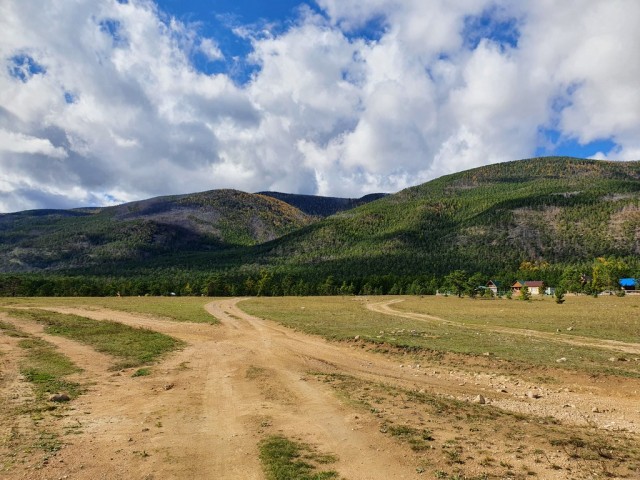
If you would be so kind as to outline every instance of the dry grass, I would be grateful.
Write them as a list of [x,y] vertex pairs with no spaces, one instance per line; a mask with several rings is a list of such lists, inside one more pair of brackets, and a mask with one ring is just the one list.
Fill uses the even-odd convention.
[[212,301],[211,297],[52,297],[35,297],[33,298],[0,298],[0,306],[43,307],[41,308],[58,307],[104,308],[115,310],[152,315],[155,317],[166,318],[173,321],[180,321],[215,324],[219,322],[204,310],[204,305]]
[[[608,298],[572,297],[562,306],[550,299],[528,302],[504,299],[490,301],[426,296],[424,297],[396,297],[405,301],[393,305],[393,309],[439,316],[448,321],[409,319],[373,312],[366,308],[366,303],[388,301],[390,297],[312,297],[254,298],[241,303],[242,308],[249,313],[279,322],[289,327],[334,340],[353,340],[356,336],[381,350],[397,349],[439,356],[454,354],[480,357],[491,363],[491,367],[500,370],[506,368],[501,362],[508,361],[511,368],[548,367],[575,370],[592,374],[609,374],[634,377],[640,377],[640,361],[637,357],[593,346],[570,345],[554,338],[537,338],[521,334],[509,334],[492,331],[491,326],[555,333],[558,328],[565,334],[574,334],[603,339],[624,339],[628,342],[639,341],[640,320],[640,298]],[[612,357],[625,361],[611,361]],[[556,362],[562,358],[566,360],[561,363]]]

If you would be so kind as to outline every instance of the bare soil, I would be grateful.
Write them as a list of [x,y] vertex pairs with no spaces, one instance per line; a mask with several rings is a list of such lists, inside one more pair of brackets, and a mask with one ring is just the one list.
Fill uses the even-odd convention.
[[[151,375],[133,377],[134,370],[112,371],[113,359],[64,338],[46,335],[36,323],[2,316],[23,330],[51,342],[85,371],[74,379],[88,385],[87,393],[42,419],[31,418],[20,409],[33,401],[28,384],[19,376],[18,365],[22,354],[16,339],[0,333],[0,479],[265,479],[259,459],[259,441],[276,434],[313,445],[320,453],[337,455],[337,462],[327,467],[346,479],[403,479],[456,478],[539,478],[543,479],[640,478],[640,382],[635,379],[595,377],[557,370],[548,382],[532,382],[536,372],[526,375],[498,375],[475,369],[472,361],[444,369],[437,362],[409,356],[385,356],[369,351],[364,342],[331,343],[243,313],[236,298],[208,303],[207,310],[221,321],[221,325],[191,324],[101,309],[58,308],[54,310],[152,329],[185,341],[188,346],[150,367]],[[64,446],[56,452],[44,452],[37,447],[38,431],[56,431]],[[574,435],[598,445],[591,450],[577,442],[554,441]],[[423,437],[417,444],[409,439],[416,432]],[[377,306],[388,314],[401,314],[382,305]],[[486,404],[475,403],[481,394]]]

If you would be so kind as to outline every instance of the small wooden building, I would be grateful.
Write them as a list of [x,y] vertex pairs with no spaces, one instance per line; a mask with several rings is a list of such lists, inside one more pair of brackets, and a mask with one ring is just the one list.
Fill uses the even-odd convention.
[[497,296],[500,290],[500,282],[493,280],[489,280],[486,285],[486,288],[492,291],[494,295],[496,295]]
[[522,281],[518,280],[511,286],[512,294],[515,295],[519,295],[523,287],[526,286],[528,290],[531,295],[537,295],[541,293],[541,291],[544,287],[544,281]]

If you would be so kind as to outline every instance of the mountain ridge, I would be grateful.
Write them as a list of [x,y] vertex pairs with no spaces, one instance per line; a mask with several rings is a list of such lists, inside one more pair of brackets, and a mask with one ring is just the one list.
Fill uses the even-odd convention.
[[[298,195],[287,195],[288,203],[268,194],[253,194],[231,189],[219,189],[188,194],[162,196],[105,207],[86,207],[66,210],[58,209],[29,210],[0,215],[0,271],[29,271],[76,268],[95,263],[102,258],[106,261],[143,260],[160,254],[185,250],[209,251],[242,246],[249,246],[269,241],[318,220],[319,215],[309,215],[295,206]],[[321,197],[323,202],[335,210],[352,208],[352,199]],[[305,202],[311,205],[312,196],[305,196]]]
[[[405,291],[411,282],[435,284],[453,270],[465,270],[508,281],[524,264],[551,266],[535,274],[556,282],[567,267],[586,269],[597,257],[617,257],[626,261],[625,275],[640,277],[640,162],[610,162],[559,157],[546,157],[495,164],[451,174],[322,218],[309,215],[271,195],[245,193],[231,190],[175,196],[169,210],[155,199],[85,212],[78,217],[61,221],[67,228],[106,217],[124,219],[105,242],[98,241],[105,231],[78,231],[71,237],[77,243],[87,242],[97,248],[88,252],[60,248],[65,235],[50,232],[41,245],[32,237],[20,240],[17,236],[31,225],[10,229],[0,216],[0,272],[40,271],[44,274],[101,278],[136,277],[142,285],[158,276],[170,275],[178,282],[226,287],[197,288],[213,294],[255,294],[260,292],[297,294],[333,291],[330,284],[356,285],[344,291],[371,292]],[[219,218],[226,236],[197,237],[189,224],[198,221],[218,225],[207,205],[224,206],[225,216]],[[265,219],[279,229],[264,231]],[[204,207],[206,216],[193,214],[196,209]],[[114,228],[107,221],[100,228]],[[300,203],[309,199],[292,197]],[[184,217],[189,211],[196,219]],[[142,291],[162,292],[157,288]]]

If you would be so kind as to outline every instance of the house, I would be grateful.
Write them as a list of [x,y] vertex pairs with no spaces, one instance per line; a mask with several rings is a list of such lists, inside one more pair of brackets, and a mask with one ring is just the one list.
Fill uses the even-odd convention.
[[639,282],[637,279],[631,278],[623,278],[619,280],[619,284],[622,289],[626,292],[630,292],[638,290],[639,286]]
[[486,285],[485,287],[493,292],[493,294],[497,296],[499,292],[500,286],[500,282],[493,280],[489,280]]
[[531,295],[537,295],[541,293],[541,289],[544,288],[544,281],[516,281],[511,287],[512,294],[519,295],[523,287],[526,286],[528,290]]

